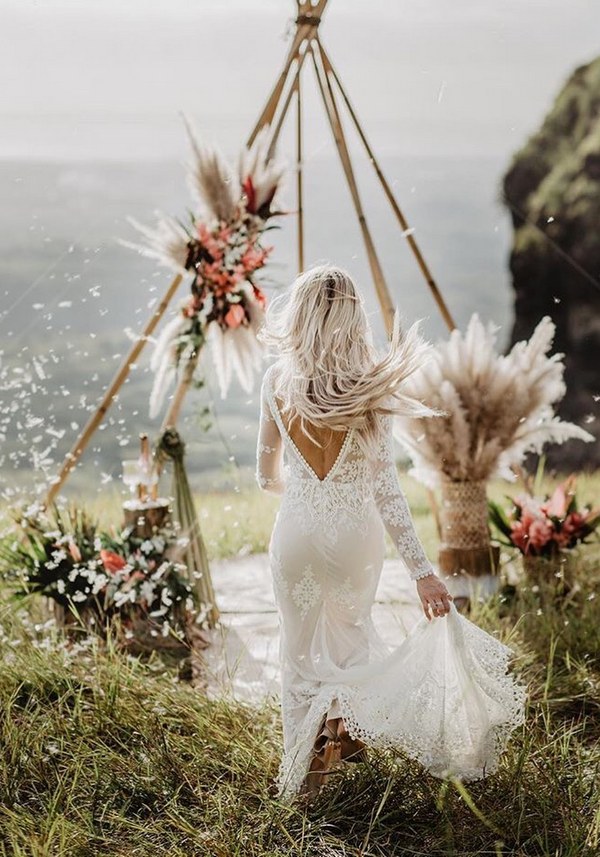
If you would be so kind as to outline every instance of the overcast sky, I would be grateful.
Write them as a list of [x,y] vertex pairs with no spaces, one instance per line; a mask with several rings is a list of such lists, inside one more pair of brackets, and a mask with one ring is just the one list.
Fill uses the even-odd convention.
[[[0,0],[0,157],[95,158],[181,158],[187,149],[179,117],[181,110],[193,118],[197,126],[228,149],[235,150],[248,133],[281,66],[294,7],[290,0],[17,0]],[[600,9],[596,0],[329,0],[322,27],[322,36],[377,150],[384,154],[510,155],[538,125],[562,81],[576,66],[592,59],[600,49]],[[315,101],[307,104],[307,157],[320,153],[325,131]],[[307,77],[306,92],[313,89]]]

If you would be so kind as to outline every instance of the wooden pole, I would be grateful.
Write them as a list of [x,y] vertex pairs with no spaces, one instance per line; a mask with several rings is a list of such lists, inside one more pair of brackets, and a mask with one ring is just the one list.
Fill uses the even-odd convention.
[[393,330],[394,307],[376,251],[367,222],[360,197],[351,161],[333,91],[328,78],[323,69],[318,62],[311,45],[312,58],[320,91],[351,194],[361,230],[378,299],[381,307],[386,330],[389,336]]
[[450,331],[455,329],[456,325],[414,237],[409,231],[409,224],[400,208],[394,195],[383,173],[344,88],[338,75],[333,67],[325,50],[320,40],[316,37],[325,71],[328,77],[334,80],[343,99],[356,129],[394,213],[405,235],[407,241],[416,259],[418,265],[431,291],[435,301]]
[[181,377],[161,426],[161,434],[169,427],[175,428],[178,420],[185,396],[192,382],[194,373],[200,356],[200,348],[186,361],[181,374]]
[[319,0],[313,5],[309,2],[297,2],[298,14],[296,22],[296,30],[282,71],[247,141],[247,147],[251,146],[257,135],[263,127],[272,123],[286,83],[292,63],[298,57],[300,48],[304,41],[313,37],[321,18],[328,0]]
[[128,375],[132,365],[137,360],[149,337],[152,333],[163,315],[181,282],[182,274],[177,274],[172,281],[160,303],[133,345],[130,351],[106,391],[96,411],[91,417],[65,458],[60,472],[49,488],[44,501],[46,507],[51,504],[74,468],[91,438],[115,399],[118,392]]
[[269,147],[266,157],[267,161],[273,158],[278,140],[294,94],[297,93],[300,79],[300,75],[306,52],[304,52],[298,55],[294,79],[289,89],[279,114],[278,119],[272,134]]
[[301,80],[299,75],[296,82],[296,106],[297,110],[296,141],[297,179],[297,218],[298,266],[298,274],[304,270],[304,219],[303,196],[303,175],[302,171],[303,149],[302,106]]

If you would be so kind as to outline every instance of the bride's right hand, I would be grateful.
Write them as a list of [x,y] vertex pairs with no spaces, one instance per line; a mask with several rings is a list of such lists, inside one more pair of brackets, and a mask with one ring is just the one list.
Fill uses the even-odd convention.
[[450,601],[453,600],[444,583],[434,574],[417,579],[417,590],[425,616],[430,621],[433,616],[440,617],[446,615],[450,610]]

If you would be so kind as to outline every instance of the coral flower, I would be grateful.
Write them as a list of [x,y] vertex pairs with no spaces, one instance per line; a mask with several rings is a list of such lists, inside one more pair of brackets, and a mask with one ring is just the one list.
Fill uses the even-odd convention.
[[110,573],[114,573],[122,569],[126,564],[125,560],[119,555],[112,551],[106,549],[100,550],[100,557],[106,571]]
[[73,539],[69,541],[68,548],[69,552],[73,560],[77,563],[81,562],[82,558],[81,552],[78,546]]
[[224,317],[225,324],[229,327],[234,329],[240,326],[245,319],[245,312],[243,308],[240,304],[232,304]]

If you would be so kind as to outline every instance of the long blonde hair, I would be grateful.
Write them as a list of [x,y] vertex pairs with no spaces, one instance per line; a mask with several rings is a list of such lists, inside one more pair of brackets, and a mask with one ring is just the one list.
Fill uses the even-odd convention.
[[380,416],[397,413],[408,416],[432,415],[432,411],[420,402],[402,392],[402,384],[426,359],[427,345],[419,335],[417,322],[403,333],[396,311],[389,349],[383,357],[378,356],[372,342],[372,335],[362,299],[348,273],[334,266],[324,265],[312,268],[299,276],[288,291],[271,302],[259,338],[280,357],[276,365],[276,391],[283,412],[288,414],[290,423],[299,418],[302,431],[316,443],[306,424],[336,430],[356,429],[359,437],[368,446],[376,440]]

